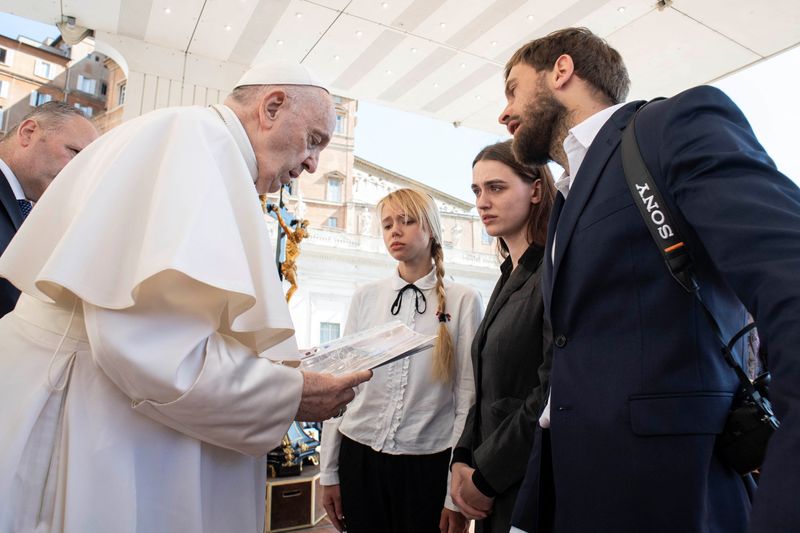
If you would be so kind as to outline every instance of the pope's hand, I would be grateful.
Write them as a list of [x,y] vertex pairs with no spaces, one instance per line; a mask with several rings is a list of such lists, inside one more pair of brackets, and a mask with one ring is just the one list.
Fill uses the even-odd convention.
[[346,406],[355,396],[353,388],[372,377],[372,371],[365,370],[358,372],[350,373],[339,376],[329,374],[310,372],[302,372],[304,379],[302,398],[295,419],[299,421],[323,421],[342,414]]

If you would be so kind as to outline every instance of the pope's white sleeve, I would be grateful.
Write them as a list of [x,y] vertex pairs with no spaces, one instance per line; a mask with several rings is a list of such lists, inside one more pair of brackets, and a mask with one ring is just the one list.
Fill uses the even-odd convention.
[[[457,320],[451,333],[454,337],[455,367],[453,388],[455,412],[455,417],[450,446],[454,450],[462,434],[468,413],[475,400],[475,387],[471,351],[472,342],[482,319],[482,302],[479,293],[473,290],[466,293],[460,302],[459,308],[453,313]],[[450,494],[451,473],[448,468],[447,489],[445,503],[445,507],[455,511],[459,510],[452,500]]]
[[254,351],[232,338],[217,332],[226,307],[226,291],[198,282],[176,271],[164,271],[151,278],[138,287],[134,306],[119,310],[107,309],[84,303],[86,328],[95,362],[119,389],[132,400],[132,408],[156,421],[197,439],[254,456],[261,456],[279,444],[299,408],[304,380],[300,372],[257,357]]

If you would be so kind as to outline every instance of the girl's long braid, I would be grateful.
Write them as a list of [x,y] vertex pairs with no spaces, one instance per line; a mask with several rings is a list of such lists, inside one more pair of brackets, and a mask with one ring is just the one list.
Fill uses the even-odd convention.
[[443,253],[441,245],[432,239],[431,251],[436,271],[436,289],[439,303],[436,316],[445,317],[444,321],[440,318],[438,335],[433,350],[433,374],[435,379],[448,382],[452,379],[454,352],[452,338],[446,323],[450,319],[446,312],[446,295],[444,285],[444,278],[445,274],[443,262]]

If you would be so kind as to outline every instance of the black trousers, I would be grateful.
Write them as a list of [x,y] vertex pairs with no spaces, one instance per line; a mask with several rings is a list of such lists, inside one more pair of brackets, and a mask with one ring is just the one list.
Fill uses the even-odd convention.
[[340,489],[347,533],[439,533],[438,526],[445,499],[449,463],[451,454],[449,449],[431,455],[393,455],[376,452],[370,448],[342,435],[339,463]]

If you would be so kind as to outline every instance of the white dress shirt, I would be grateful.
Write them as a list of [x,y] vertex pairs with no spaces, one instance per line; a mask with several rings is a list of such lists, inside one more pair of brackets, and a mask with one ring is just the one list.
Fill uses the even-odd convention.
[[23,190],[17,178],[11,169],[4,160],[0,159],[0,168],[5,176],[17,200],[25,200],[26,198]]
[[[576,176],[591,145],[598,133],[610,118],[625,103],[621,103],[601,110],[570,129],[568,134],[563,143],[567,158],[569,171],[565,170],[561,176],[555,183],[556,188],[566,199]],[[539,421],[542,428],[550,428],[550,395]],[[551,260],[554,264],[556,244],[554,232],[554,239],[551,251]]]
[[[473,288],[445,280],[446,310],[452,316],[448,326],[454,343],[455,359],[452,383],[443,383],[433,378],[431,349],[375,369],[373,379],[359,386],[356,396],[343,417],[324,422],[321,451],[321,484],[326,485],[339,484],[338,463],[341,438],[340,433],[379,452],[394,455],[413,455],[432,454],[455,446],[462,432],[468,411],[474,402],[474,379],[471,358],[471,344],[481,320],[483,307],[479,293]],[[345,333],[356,332],[397,319],[416,331],[427,334],[436,334],[438,330],[436,283],[435,269],[414,283],[423,293],[427,302],[425,313],[417,313],[415,307],[416,292],[409,290],[403,292],[400,310],[396,316],[391,314],[391,307],[398,293],[408,283],[396,273],[390,278],[370,283],[359,288],[354,295],[350,306]],[[449,509],[457,510],[450,499],[448,481],[448,496],[444,503]]]

